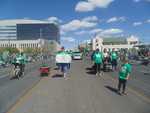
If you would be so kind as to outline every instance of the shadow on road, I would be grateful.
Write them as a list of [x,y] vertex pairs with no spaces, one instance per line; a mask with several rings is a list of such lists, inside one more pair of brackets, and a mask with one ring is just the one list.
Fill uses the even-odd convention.
[[59,68],[57,67],[55,67],[54,70],[59,70]]
[[53,78],[62,78],[64,76],[60,74],[56,74],[51,77]]
[[94,69],[91,67],[87,67],[86,70],[88,70],[92,71]]
[[97,73],[94,71],[89,71],[85,73],[92,75],[95,75]]
[[115,93],[119,95],[118,90],[117,89],[110,86],[106,86],[104,87]]
[[92,67],[88,67],[86,68],[87,72],[86,73],[91,75],[95,75],[96,73]]

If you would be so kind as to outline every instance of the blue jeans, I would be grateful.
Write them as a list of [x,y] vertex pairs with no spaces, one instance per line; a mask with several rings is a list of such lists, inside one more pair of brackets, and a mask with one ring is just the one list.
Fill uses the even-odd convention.
[[66,73],[68,70],[68,63],[63,63],[59,64],[59,67],[61,71],[62,72]]

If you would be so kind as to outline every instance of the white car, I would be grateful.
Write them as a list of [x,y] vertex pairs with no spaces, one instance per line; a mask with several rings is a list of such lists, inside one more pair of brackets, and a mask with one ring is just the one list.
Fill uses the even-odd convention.
[[74,52],[72,57],[73,57],[74,60],[82,60],[82,53],[80,52]]

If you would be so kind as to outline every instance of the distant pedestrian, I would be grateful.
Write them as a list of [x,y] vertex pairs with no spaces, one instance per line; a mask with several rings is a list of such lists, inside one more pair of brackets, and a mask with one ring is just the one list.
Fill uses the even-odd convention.
[[[127,81],[129,78],[132,68],[133,67],[129,64],[128,60],[124,60],[123,65],[121,67],[119,74],[119,78],[118,89],[118,93],[121,94],[126,94],[124,95],[128,94],[126,92],[126,87]],[[122,91],[121,93],[121,89],[122,87]]]
[[96,69],[96,74],[97,76],[102,75],[101,68],[103,61],[103,56],[102,52],[99,51],[99,49],[97,49],[93,57],[94,63],[95,61]]
[[58,52],[56,56],[56,64],[58,65],[59,69],[62,73],[63,75],[65,79],[66,77],[66,75],[69,69],[70,69],[71,57],[65,50],[63,46],[61,49],[62,50]]
[[111,59],[112,67],[112,71],[113,71],[117,70],[117,66],[118,64],[117,59],[118,61],[118,56],[115,50],[116,49],[113,49],[111,55]]
[[106,68],[109,62],[109,52],[108,54],[107,49],[104,49],[103,56],[104,54],[103,65],[103,70],[106,71]]

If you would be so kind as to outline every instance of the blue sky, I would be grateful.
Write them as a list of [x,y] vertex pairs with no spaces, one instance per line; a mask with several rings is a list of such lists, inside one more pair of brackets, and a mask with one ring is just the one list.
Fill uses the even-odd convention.
[[40,20],[54,20],[59,22],[61,30],[61,38],[62,44],[68,47],[72,47],[76,44],[80,43],[91,38],[96,34],[99,34],[103,36],[127,36],[134,35],[138,37],[143,41],[150,42],[150,0],[0,0],[0,20],[11,19],[21,19],[26,18]]

